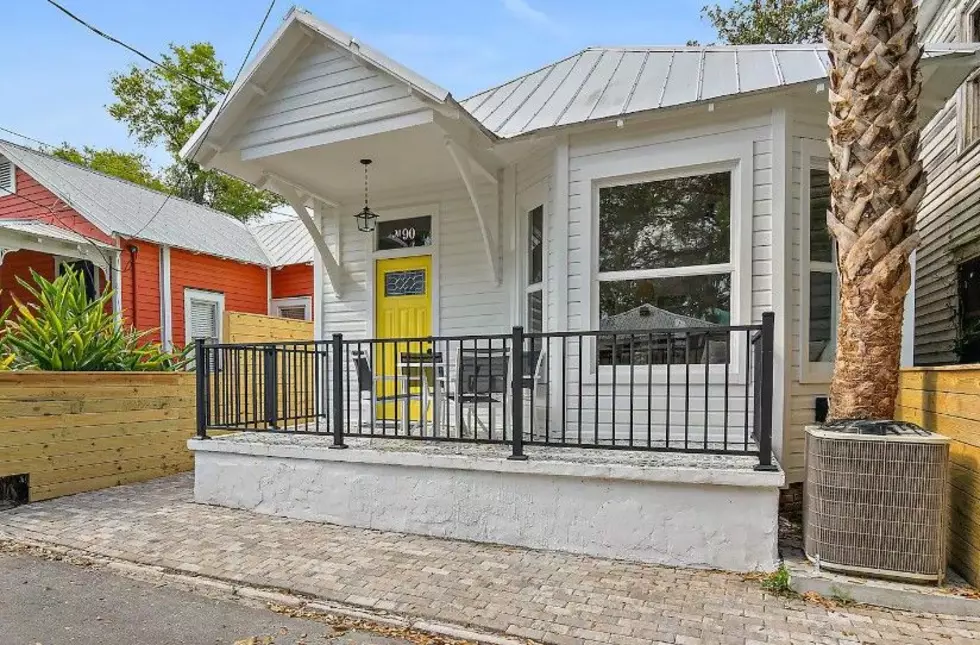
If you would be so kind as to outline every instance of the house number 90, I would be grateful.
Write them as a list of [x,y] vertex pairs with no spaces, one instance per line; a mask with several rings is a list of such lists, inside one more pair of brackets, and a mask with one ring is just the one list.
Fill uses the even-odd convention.
[[416,236],[416,229],[413,227],[407,228],[399,229],[395,231],[395,236],[400,239],[405,240],[414,240]]

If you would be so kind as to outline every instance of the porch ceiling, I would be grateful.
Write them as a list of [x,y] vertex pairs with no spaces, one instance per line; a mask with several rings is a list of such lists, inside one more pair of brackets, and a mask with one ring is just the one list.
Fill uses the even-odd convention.
[[459,173],[446,147],[444,131],[433,123],[355,139],[318,146],[264,158],[258,162],[265,172],[269,172],[337,201],[363,199],[364,177],[360,159],[369,158],[374,162],[370,168],[370,191],[379,193],[459,180]]

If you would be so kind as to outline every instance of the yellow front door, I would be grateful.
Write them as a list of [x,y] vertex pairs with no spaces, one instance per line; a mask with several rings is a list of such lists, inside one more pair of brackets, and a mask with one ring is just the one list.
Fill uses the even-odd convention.
[[[377,260],[375,271],[375,309],[376,337],[380,339],[419,338],[431,336],[432,306],[431,288],[432,284],[432,257],[427,255]],[[398,365],[398,357],[404,353],[420,353],[430,350],[429,344],[416,342],[383,343],[375,348],[374,367],[378,376],[391,377],[404,376]],[[405,419],[405,408],[400,401],[397,408],[393,402],[379,403],[376,413],[378,419],[384,421],[418,421],[421,415],[418,397],[421,391],[421,384],[418,378],[410,378],[407,382],[403,380],[397,396],[414,395],[408,408],[409,419]],[[381,378],[377,385],[377,396],[389,399],[395,395],[397,379]]]

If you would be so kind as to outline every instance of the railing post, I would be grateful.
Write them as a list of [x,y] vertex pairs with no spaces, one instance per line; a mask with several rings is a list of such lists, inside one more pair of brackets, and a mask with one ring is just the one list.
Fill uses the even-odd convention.
[[273,430],[277,429],[278,417],[278,401],[277,397],[278,389],[278,369],[276,351],[276,347],[271,345],[264,348],[263,353],[263,393],[264,409],[266,422]]
[[332,335],[331,345],[332,357],[332,368],[331,372],[333,397],[332,402],[333,443],[330,447],[334,449],[343,449],[348,447],[344,444],[344,431],[343,384],[344,372],[343,349],[343,336],[339,332]]
[[196,390],[196,404],[197,436],[201,439],[208,439],[207,428],[208,422],[207,377],[207,364],[205,355],[204,338],[197,338],[195,341],[195,360]]
[[523,393],[524,329],[520,325],[512,328],[511,351],[511,388],[512,418],[511,422],[512,434],[512,455],[507,459],[514,460],[527,460],[524,451],[523,424]]
[[761,379],[761,418],[760,431],[758,439],[759,451],[759,463],[755,470],[770,471],[779,470],[772,462],[773,387],[774,357],[774,326],[775,316],[773,312],[765,312],[762,316],[762,373],[756,377]]

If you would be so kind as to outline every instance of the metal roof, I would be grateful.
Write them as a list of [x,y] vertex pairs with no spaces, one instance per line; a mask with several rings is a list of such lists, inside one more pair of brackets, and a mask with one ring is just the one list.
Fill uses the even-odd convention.
[[[488,129],[503,139],[543,129],[623,116],[650,110],[674,107],[736,95],[758,92],[826,78],[830,64],[824,45],[755,45],[750,46],[647,47],[629,48],[588,48],[572,56],[461,101],[461,105]],[[975,46],[944,46],[926,45],[924,58],[953,54],[975,55]]]
[[303,223],[297,219],[290,219],[282,221],[251,226],[251,230],[267,254],[271,266],[278,267],[294,264],[314,262],[315,249],[314,242]]
[[131,183],[4,140],[0,140],[0,153],[31,176],[106,234],[135,238],[188,250],[250,263],[268,265],[270,260],[244,223],[226,214],[192,202]]
[[106,249],[116,251],[115,247],[96,240],[89,239],[73,231],[40,221],[36,220],[0,219],[0,229],[12,231],[30,237],[41,237],[71,244],[76,244],[80,246],[91,244]]

